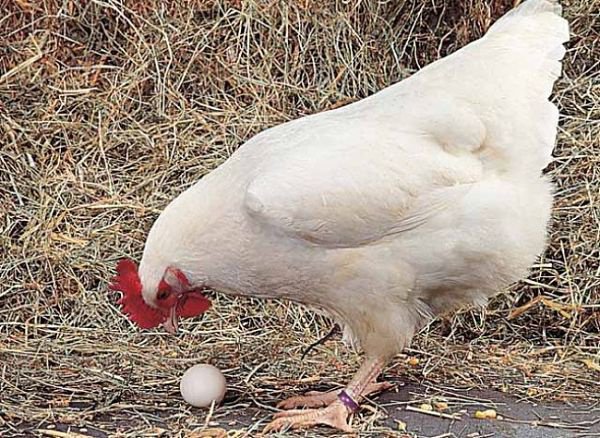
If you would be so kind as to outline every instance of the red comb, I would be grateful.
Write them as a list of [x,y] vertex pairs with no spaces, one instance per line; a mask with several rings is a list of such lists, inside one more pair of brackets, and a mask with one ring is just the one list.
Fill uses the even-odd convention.
[[147,305],[142,298],[142,287],[136,265],[132,260],[126,259],[118,261],[117,268],[117,274],[111,281],[109,288],[115,291],[119,291],[123,294],[121,298],[117,303],[121,305],[122,312],[128,316],[130,320],[137,324],[141,329],[147,329],[155,327],[161,324],[165,320],[165,316],[157,310]]

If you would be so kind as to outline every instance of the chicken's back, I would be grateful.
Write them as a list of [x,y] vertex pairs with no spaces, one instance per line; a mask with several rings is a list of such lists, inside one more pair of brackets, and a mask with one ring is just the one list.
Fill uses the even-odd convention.
[[450,55],[425,67],[409,78],[382,91],[359,103],[374,112],[385,112],[389,117],[396,110],[397,121],[434,138],[449,151],[457,154],[479,152],[489,171],[538,173],[550,162],[558,125],[558,109],[548,100],[553,86],[561,71],[561,63],[565,50],[562,44],[569,39],[568,23],[561,15],[561,7],[554,0],[529,0],[507,14],[491,26],[485,36]]

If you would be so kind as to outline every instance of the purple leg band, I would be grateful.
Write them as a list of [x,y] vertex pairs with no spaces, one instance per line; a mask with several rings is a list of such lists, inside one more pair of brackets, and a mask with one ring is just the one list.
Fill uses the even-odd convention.
[[349,396],[345,390],[342,390],[338,395],[338,399],[352,412],[354,412],[358,410],[359,409],[359,405]]

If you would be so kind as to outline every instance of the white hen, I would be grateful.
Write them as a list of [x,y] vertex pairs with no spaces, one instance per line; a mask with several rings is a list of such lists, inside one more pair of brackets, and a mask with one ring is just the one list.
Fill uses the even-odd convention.
[[[174,200],[159,217],[149,234],[140,268],[144,301],[159,310],[174,295],[180,303],[190,288],[209,287],[228,293],[290,300],[325,310],[348,326],[366,353],[366,362],[342,393],[294,398],[282,403],[286,407],[327,405],[321,409],[282,412],[266,429],[326,424],[348,431],[347,416],[368,393],[382,387],[374,383],[385,363],[405,347],[417,330],[433,315],[467,303],[485,304],[487,298],[522,277],[544,247],[552,200],[552,185],[540,173],[550,160],[557,130],[558,110],[547,100],[559,72],[569,29],[558,4],[549,0],[528,0],[495,23],[483,38],[428,66],[411,77],[361,101],[339,109],[309,116],[269,129],[249,140],[225,163]],[[167,325],[176,324],[177,314],[171,311]],[[181,272],[188,280],[182,282],[173,272]]]

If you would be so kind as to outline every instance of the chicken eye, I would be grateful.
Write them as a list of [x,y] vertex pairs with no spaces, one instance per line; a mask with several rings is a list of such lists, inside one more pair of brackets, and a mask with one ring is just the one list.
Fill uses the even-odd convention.
[[160,290],[157,294],[157,299],[162,300],[166,299],[169,295],[169,292],[166,290]]

